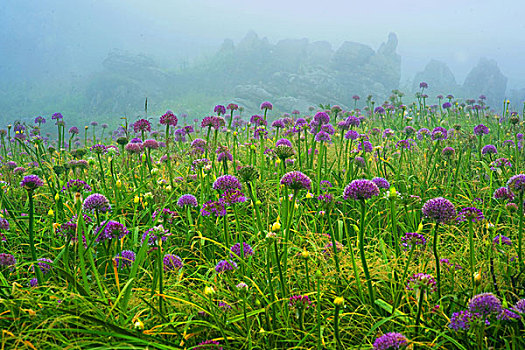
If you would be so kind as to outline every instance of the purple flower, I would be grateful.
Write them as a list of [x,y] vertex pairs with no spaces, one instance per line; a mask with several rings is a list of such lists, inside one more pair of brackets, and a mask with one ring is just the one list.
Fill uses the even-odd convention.
[[525,174],[518,174],[513,176],[508,180],[507,184],[507,188],[512,191],[519,192],[524,192],[525,190]]
[[493,242],[494,245],[505,245],[512,246],[512,242],[511,239],[506,236],[502,235],[497,235],[499,236],[494,237]]
[[356,140],[359,136],[358,132],[354,130],[351,130],[347,131],[344,137],[346,139]]
[[201,215],[206,216],[214,215],[217,217],[221,217],[226,215],[226,210],[224,201],[221,200],[217,201],[210,200],[204,204],[201,210]]
[[15,266],[16,262],[14,255],[6,253],[0,253],[0,266],[5,267],[10,267],[11,269]]
[[432,276],[428,274],[422,273],[417,273],[408,279],[406,290],[415,290],[420,289],[427,290],[431,293],[437,291],[437,286],[436,282]]
[[482,135],[490,133],[489,132],[489,128],[486,126],[482,124],[480,124],[474,127],[474,134],[478,136],[482,136]]
[[443,147],[442,154],[445,157],[453,157],[455,154],[455,149],[451,147],[448,146],[444,148]]
[[[231,247],[230,250],[231,251],[230,256],[232,258],[236,258],[236,256],[242,258],[241,251],[241,243],[237,243]],[[254,255],[254,252],[252,248],[248,243],[244,242],[242,244],[244,257],[250,256]]]
[[71,179],[73,180],[69,180],[64,188],[72,191],[75,192],[87,191],[88,192],[92,191],[92,189],[85,181],[78,179]]
[[190,194],[185,194],[181,196],[180,196],[178,200],[177,201],[177,205],[180,207],[184,207],[188,206],[193,207],[197,207],[198,205],[198,203],[196,197]]
[[58,113],[54,113],[52,116],[52,120],[59,120],[63,119],[63,118],[62,114],[57,112]]
[[236,189],[240,190],[242,187],[240,181],[235,176],[231,175],[224,175],[219,177],[215,180],[215,181],[212,186],[212,189],[226,191],[224,190]]
[[140,119],[133,124],[133,128],[135,133],[144,132],[150,132],[151,130],[151,124],[148,120],[144,119]]
[[234,204],[243,203],[246,201],[246,197],[243,192],[233,189],[228,189],[223,192],[221,196],[221,200],[226,206],[230,206]]
[[374,113],[382,115],[383,114],[385,114],[385,109],[381,106],[379,106],[374,109]]
[[472,297],[470,301],[468,306],[469,312],[474,313],[478,313],[484,316],[489,316],[487,315],[500,313],[502,309],[501,302],[494,294],[490,293],[483,293]]
[[118,268],[126,267],[130,267],[135,260],[136,259],[136,255],[133,251],[127,250],[123,250],[122,252],[116,255],[114,259]]
[[220,260],[215,267],[215,271],[220,274],[221,273],[223,273],[227,271],[232,271],[236,269],[237,269],[237,265],[234,261],[230,260]]
[[423,128],[419,129],[416,136],[417,136],[418,140],[422,140],[423,138],[428,136],[429,134],[430,136],[430,130],[426,128]]
[[50,272],[52,268],[53,261],[51,259],[43,258],[39,258],[37,263],[38,266],[44,275]]
[[438,127],[434,128],[431,135],[431,139],[434,141],[435,140],[443,140],[447,139],[448,135],[447,129],[446,129],[442,127]]
[[104,145],[100,144],[96,144],[91,147],[90,150],[96,154],[103,154],[107,153],[107,147]]
[[426,241],[425,237],[421,234],[412,232],[408,232],[404,234],[406,235],[400,238],[402,242],[401,245],[405,251],[409,250],[414,246],[421,246],[423,249],[426,245]]
[[329,115],[325,112],[317,112],[314,116],[314,121],[317,125],[321,125],[329,123],[330,119]]
[[395,133],[392,129],[388,128],[384,130],[383,134],[383,138],[389,138],[395,134]]
[[159,148],[159,144],[156,140],[152,139],[148,139],[144,141],[142,145],[143,148],[154,150]]
[[497,149],[494,145],[488,144],[490,145],[485,145],[482,149],[481,153],[484,155],[487,154],[498,154]]
[[39,116],[35,118],[34,123],[37,124],[44,124],[46,123],[46,119],[44,117],[40,116]]
[[280,119],[277,119],[273,122],[272,122],[271,126],[278,129],[279,128],[284,128],[285,126],[284,120]]
[[0,217],[0,231],[7,231],[11,228],[10,227],[8,220],[4,218]]
[[443,102],[442,108],[444,109],[448,109],[452,107],[452,104],[449,102],[445,102],[444,104]]
[[148,245],[153,246],[157,246],[158,244],[158,240],[159,238],[162,242],[166,241],[169,234],[169,231],[165,229],[162,225],[159,225],[149,229],[142,235],[141,244],[143,244],[146,238],[149,234]]
[[227,109],[230,110],[235,111],[233,110],[238,110],[239,108],[239,106],[238,105],[234,103],[231,103],[227,105]]
[[509,321],[521,319],[521,316],[517,313],[510,309],[506,308],[507,309],[504,309],[495,317],[499,320],[505,321]]
[[219,342],[212,340],[207,340],[198,344],[198,346],[194,347],[193,350],[223,350],[223,347],[221,347]]
[[71,127],[71,129],[70,127],[68,132],[73,135],[75,135],[79,134],[79,130],[78,127],[74,126]]
[[164,271],[168,271],[179,270],[183,267],[183,262],[181,258],[179,256],[170,254],[165,254],[164,258],[163,259]]
[[35,189],[44,185],[44,183],[42,179],[36,175],[28,175],[24,177],[20,183],[20,186],[26,188],[26,190],[31,191],[35,190]]
[[473,207],[467,207],[462,209],[461,209],[457,216],[456,221],[461,222],[468,221],[477,222],[481,221],[485,219],[483,214],[481,210],[477,208]]
[[438,223],[446,223],[450,221],[456,217],[456,210],[453,204],[448,200],[442,197],[438,197],[429,200],[423,205],[422,210],[423,214],[428,218]]
[[359,156],[355,157],[353,161],[358,167],[363,168],[366,166],[365,159],[362,157]]
[[221,105],[216,105],[214,108],[214,112],[218,114],[220,117],[220,115],[224,115],[226,113],[226,109],[225,106]]
[[299,308],[309,308],[310,306],[314,307],[314,306],[307,295],[291,295],[289,299],[289,307],[294,308],[298,307]]
[[111,220],[109,221],[103,221],[100,226],[96,228],[94,232],[96,237],[96,241],[98,242],[115,239],[120,239],[129,233],[129,230],[122,224],[116,221]]
[[525,299],[521,299],[515,304],[514,309],[519,312],[525,314]]
[[[328,258],[329,258],[332,256],[333,252],[333,244],[331,241],[324,246],[322,253]],[[344,247],[342,243],[336,241],[336,246],[337,252],[340,252]]]
[[487,325],[490,324],[489,321],[484,319],[483,316],[478,313],[472,313],[466,310],[463,310],[452,314],[448,327],[456,331],[462,330],[466,330],[470,329],[471,325],[479,324],[483,323]]
[[32,278],[29,283],[29,286],[32,288],[36,287],[38,285],[38,281],[37,278]]
[[383,335],[379,337],[374,341],[373,348],[375,350],[396,350],[402,347],[407,346],[408,342],[406,337],[400,333],[391,332]]
[[315,136],[315,141],[318,142],[331,142],[331,138],[329,133],[326,132],[321,130]]
[[293,190],[297,190],[297,191],[302,189],[309,190],[311,189],[311,179],[303,173],[299,171],[292,171],[285,174],[280,180],[280,184],[288,188]]
[[373,151],[373,147],[371,143],[368,141],[361,141],[358,146],[358,150],[366,153],[370,153]]
[[143,151],[142,142],[141,143],[129,142],[125,147],[125,149],[128,153],[133,154],[139,154]]
[[344,195],[343,197],[346,201],[350,198],[357,200],[364,200],[372,198],[374,196],[378,196],[380,192],[378,186],[373,182],[369,180],[365,179],[359,179],[357,180],[353,180],[350,184],[346,186],[344,190]]
[[515,196],[514,195],[508,188],[504,187],[500,187],[494,191],[493,196],[494,199],[502,199],[504,200],[513,201]]
[[422,89],[428,88],[428,84],[425,82],[420,82],[419,87]]
[[275,145],[277,146],[275,147],[282,145],[289,146],[287,147],[292,147],[292,142],[285,138],[281,138],[283,139],[278,140]]
[[384,178],[380,177],[376,177],[370,180],[376,184],[378,188],[383,189],[389,189],[390,187],[390,183]]
[[401,148],[402,149],[406,149],[410,150],[412,146],[412,144],[410,140],[401,140],[396,143],[396,147],[397,149]]
[[107,198],[103,195],[98,193],[95,193],[89,196],[84,200],[83,207],[84,210],[89,212],[96,211],[103,213],[111,211],[111,206]]
[[260,107],[261,110],[265,109],[267,110],[271,110],[273,109],[273,105],[270,102],[266,101],[262,103]]

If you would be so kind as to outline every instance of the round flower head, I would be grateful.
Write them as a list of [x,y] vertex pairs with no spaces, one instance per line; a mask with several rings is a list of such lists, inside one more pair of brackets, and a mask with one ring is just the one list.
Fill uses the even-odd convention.
[[35,189],[44,185],[44,183],[42,179],[36,175],[28,175],[24,177],[20,183],[20,186],[25,188],[26,190],[30,191],[35,190]]
[[159,144],[156,140],[152,139],[147,139],[142,143],[142,147],[148,149],[154,150],[159,148]]
[[456,219],[459,222],[469,221],[476,222],[484,220],[484,216],[481,210],[477,208],[473,207],[467,207],[462,209],[461,209]]
[[142,142],[140,143],[129,142],[125,147],[125,149],[128,153],[133,154],[139,154],[143,151]]
[[8,267],[12,269],[15,266],[16,262],[14,255],[6,253],[0,253],[0,267]]
[[167,112],[160,117],[160,124],[165,125],[176,126],[178,122],[178,120],[174,113],[172,111],[168,110]]
[[411,277],[407,283],[407,290],[413,290],[422,289],[427,290],[432,293],[436,291],[437,287],[436,282],[432,276],[428,274],[422,273],[416,273]]
[[501,312],[502,308],[501,302],[494,294],[490,293],[484,293],[473,296],[468,304],[469,312],[474,313],[478,313],[484,316],[487,316],[491,314]]
[[442,197],[438,197],[429,200],[423,205],[422,210],[423,214],[428,218],[438,223],[445,223],[450,221],[456,217],[456,210],[453,204],[448,200]]
[[490,133],[489,132],[489,128],[486,126],[482,124],[480,124],[474,127],[474,134],[478,136],[479,136]]
[[374,341],[373,348],[375,350],[396,350],[401,347],[405,347],[408,343],[407,338],[400,333],[391,332],[383,335],[379,337]]
[[373,147],[371,143],[368,141],[361,141],[358,146],[358,150],[366,153],[370,153],[373,151]]
[[521,318],[520,314],[515,312],[515,310],[513,310],[506,308],[507,309],[503,309],[496,317],[498,320],[505,321],[509,321],[521,319]]
[[10,225],[7,219],[0,217],[0,231],[8,231],[10,227]]
[[493,196],[494,199],[502,199],[504,200],[513,201],[515,196],[514,195],[508,188],[504,187],[500,187],[494,191]]
[[525,190],[525,174],[518,174],[513,176],[508,180],[507,184],[507,188],[512,191],[519,192],[524,192]]
[[116,255],[114,259],[117,265],[117,268],[128,267],[130,267],[135,260],[136,259],[136,255],[133,251],[127,250],[123,250],[122,252]]
[[69,180],[64,188],[64,189],[68,189],[74,192],[80,192],[85,191],[89,192],[93,190],[92,189],[85,181],[78,179],[71,179],[73,180]]
[[273,106],[270,102],[266,101],[262,103],[260,107],[261,110],[265,109],[270,110],[274,109],[273,108]]
[[344,137],[345,139],[350,140],[356,140],[359,136],[358,132],[354,130],[349,130],[345,133]]
[[343,198],[346,200],[350,198],[357,200],[364,200],[372,198],[374,196],[378,196],[380,192],[378,186],[373,182],[369,180],[365,179],[360,179],[356,180],[353,180],[350,184],[345,187],[344,192]]
[[302,190],[300,189],[311,190],[311,179],[303,173],[299,171],[292,171],[287,173],[281,178],[280,183],[286,187],[293,190]]
[[318,125],[320,124],[321,125],[329,123],[330,119],[329,115],[325,112],[319,112],[315,114],[314,118],[314,122]]
[[241,191],[237,190],[227,190],[222,193],[220,198],[226,206],[230,206],[234,204],[243,203],[246,201],[246,196]]
[[232,271],[236,269],[237,269],[237,265],[234,261],[230,260],[229,261],[225,260],[222,260],[218,262],[215,268],[215,271],[220,274],[221,273],[223,273],[227,271]]
[[187,207],[185,206],[197,207],[198,205],[198,203],[196,197],[190,194],[183,194],[177,201],[177,205],[180,207]]
[[241,244],[237,243],[230,248],[231,254],[230,252],[230,257],[232,258],[236,258],[237,256],[241,259],[244,254],[244,257],[251,256],[254,254],[252,247],[248,244],[248,243],[244,242],[242,244],[243,248],[243,252],[241,254]]
[[179,256],[170,254],[166,254],[163,259],[164,270],[167,271],[180,270],[183,266],[183,262],[181,258]]
[[84,201],[83,205],[83,209],[88,212],[98,211],[99,212],[103,213],[111,211],[111,206],[109,203],[108,199],[103,195],[98,193],[94,193],[86,198]]
[[424,248],[426,244],[426,240],[425,238],[422,234],[411,232],[409,232],[404,235],[406,236],[401,237],[401,241],[402,241],[401,245],[405,251],[411,249],[413,245],[414,246],[420,246]]
[[204,216],[208,216],[213,215],[217,217],[221,217],[226,215],[226,209],[224,201],[221,200],[217,201],[210,200],[204,204],[201,210],[201,215]]
[[240,190],[242,187],[240,181],[235,176],[231,175],[225,175],[218,177],[212,185],[213,189],[218,190],[223,190],[221,191],[227,190],[236,189]]
[[95,229],[95,234],[97,242],[115,239],[120,239],[129,233],[129,230],[122,224],[116,221],[111,220],[106,222],[106,221],[102,222],[100,226]]
[[447,146],[448,147],[443,148],[442,153],[443,156],[446,157],[453,157],[455,154],[455,149]]
[[107,147],[105,145],[99,144],[95,144],[97,145],[93,145],[90,149],[93,153],[98,154],[103,154],[107,153]]
[[481,153],[484,155],[487,154],[498,154],[497,149],[494,145],[488,144],[490,145],[485,145],[482,149]]
[[78,127],[74,126],[72,127],[67,131],[71,134],[75,135],[79,134],[79,130]]
[[326,142],[330,143],[331,141],[331,135],[326,132],[321,130],[320,132],[315,135],[315,142]]
[[370,180],[376,184],[378,188],[383,189],[389,189],[390,187],[390,183],[385,179],[381,177],[376,177]]
[[446,129],[442,127],[437,127],[435,128],[434,128],[431,135],[431,139],[434,140],[443,140],[447,139],[448,135],[447,129]]
[[290,147],[292,147],[292,145],[291,141],[285,138],[281,138],[283,139],[278,140],[275,145],[276,147],[280,145],[284,145]]
[[151,130],[151,124],[148,120],[144,119],[140,119],[133,124],[133,128],[135,133],[144,132],[150,132]]

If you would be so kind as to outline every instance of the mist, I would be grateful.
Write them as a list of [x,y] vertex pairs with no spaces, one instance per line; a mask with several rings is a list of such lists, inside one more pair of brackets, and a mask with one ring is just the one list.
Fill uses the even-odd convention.
[[[137,114],[147,97],[151,97],[153,113],[169,107],[190,114],[204,113],[215,104],[229,102],[220,99],[235,99],[238,89],[210,90],[205,87],[210,72],[220,71],[220,60],[215,57],[227,38],[236,46],[251,32],[272,46],[285,39],[307,39],[309,43],[327,41],[335,53],[347,41],[356,42],[377,50],[388,40],[390,32],[397,35],[396,55],[400,56],[400,74],[397,87],[413,95],[414,78],[432,60],[443,62],[451,71],[458,85],[462,85],[468,74],[483,57],[493,61],[506,79],[503,98],[522,99],[525,86],[525,69],[520,59],[525,53],[525,25],[521,19],[525,3],[516,1],[443,1],[437,2],[385,1],[352,2],[328,0],[323,2],[285,1],[268,0],[263,2],[235,1],[126,1],[122,0],[73,2],[69,1],[24,1],[4,0],[0,5],[0,119],[3,124],[14,119],[25,119],[62,110],[86,120],[95,120],[103,115],[116,117]],[[142,80],[137,80],[135,70],[115,68],[116,63],[132,60],[142,56],[151,68]],[[151,84],[152,88],[143,91],[138,88],[131,94],[111,95],[117,86],[123,86],[129,77],[137,86]],[[171,96],[154,91],[159,82],[150,74],[163,81],[165,91],[176,85]],[[296,104],[346,102],[350,101],[316,101],[300,98]],[[112,96],[118,99],[128,99],[124,105],[101,101]],[[189,97],[180,93],[186,82],[193,94]],[[112,60],[109,72],[107,57],[112,53],[120,59]],[[133,61],[132,67],[139,69],[143,61]],[[242,74],[248,81],[252,72],[248,71]],[[118,75],[119,84],[110,80]],[[286,92],[292,99],[297,97],[291,92]],[[264,81],[258,88],[266,88]],[[522,100],[512,102],[518,106]],[[360,91],[367,91],[366,84]],[[206,70],[212,64],[213,70]]]

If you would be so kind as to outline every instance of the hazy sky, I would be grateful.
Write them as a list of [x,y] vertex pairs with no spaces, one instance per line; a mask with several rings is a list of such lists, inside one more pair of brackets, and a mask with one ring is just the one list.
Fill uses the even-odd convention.
[[462,83],[466,74],[482,56],[496,59],[502,71],[509,79],[509,85],[525,87],[525,66],[521,63],[525,54],[525,1],[452,0],[430,1],[385,0],[349,1],[268,0],[262,1],[234,0],[90,0],[0,0],[0,74],[13,79],[24,77],[52,75],[67,68],[69,74],[80,74],[100,67],[100,62],[111,49],[122,49],[137,53],[144,52],[160,58],[164,62],[180,62],[204,52],[211,53],[226,37],[238,42],[250,29],[273,42],[285,38],[308,38],[312,40],[328,40],[336,48],[345,40],[369,44],[375,49],[386,39],[389,32],[396,32],[399,40],[398,52],[402,57],[402,74],[404,80],[413,78],[415,72],[422,70],[432,57],[444,61],[452,68],[458,82]]

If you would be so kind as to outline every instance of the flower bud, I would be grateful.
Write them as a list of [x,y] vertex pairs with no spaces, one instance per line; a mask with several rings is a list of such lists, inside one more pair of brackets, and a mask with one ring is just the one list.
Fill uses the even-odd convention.
[[48,214],[48,216],[54,216],[54,211],[51,209],[49,209]]
[[338,306],[336,307],[340,307],[344,306],[344,298],[342,297],[336,297],[334,300],[334,305]]
[[214,288],[209,286],[206,286],[204,290],[204,294],[209,296],[214,294],[215,292]]
[[116,181],[116,187],[119,189],[123,188],[122,187],[122,183],[120,179]]
[[57,192],[55,196],[55,201],[58,201],[60,198],[60,196],[58,192]]
[[309,257],[309,252],[305,249],[304,249],[301,254],[301,257],[304,259],[308,259]]
[[276,222],[272,224],[271,229],[271,231],[276,232],[280,230],[281,229],[281,225],[278,220],[277,222],[276,220]]

